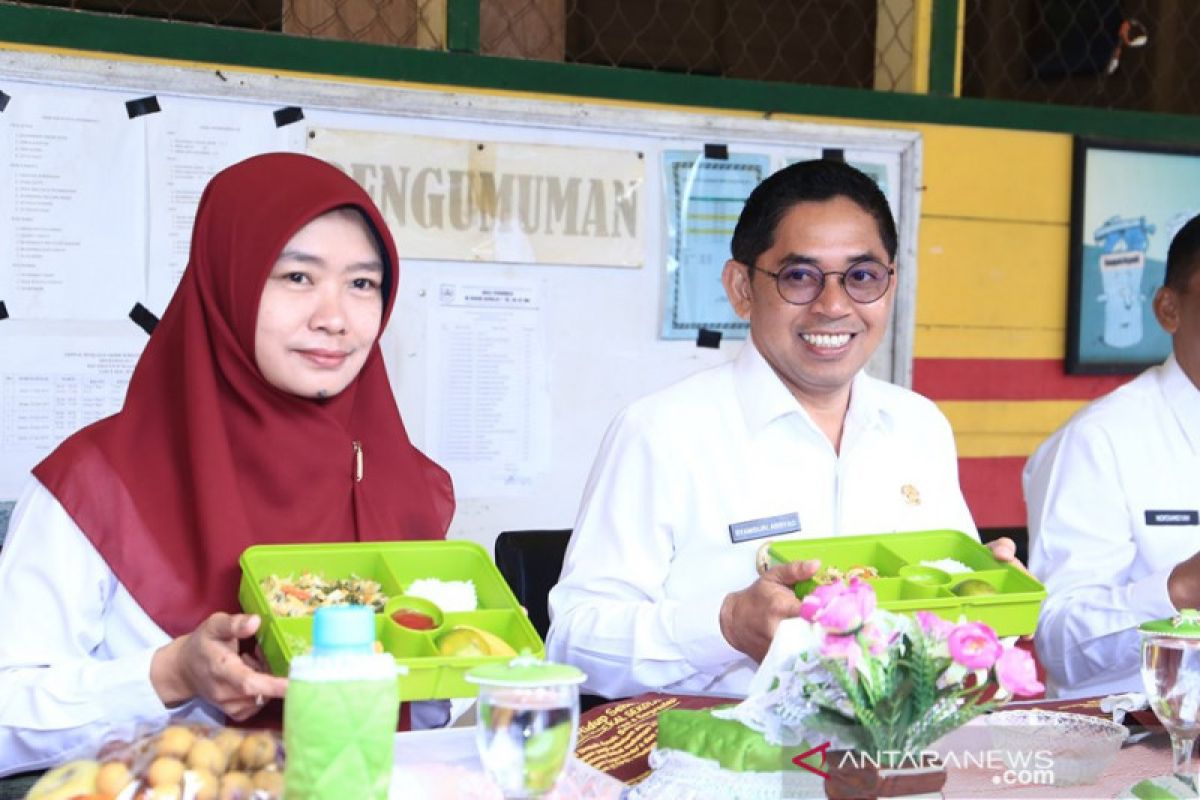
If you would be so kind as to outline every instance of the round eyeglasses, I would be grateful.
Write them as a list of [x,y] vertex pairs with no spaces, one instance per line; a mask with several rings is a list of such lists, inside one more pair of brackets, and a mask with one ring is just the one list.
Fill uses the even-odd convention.
[[809,264],[792,264],[776,272],[753,266],[749,268],[774,277],[779,294],[786,302],[796,305],[812,304],[821,294],[829,276],[837,276],[848,296],[855,302],[862,304],[873,303],[885,294],[895,270],[875,261],[861,261],[843,271],[823,271]]

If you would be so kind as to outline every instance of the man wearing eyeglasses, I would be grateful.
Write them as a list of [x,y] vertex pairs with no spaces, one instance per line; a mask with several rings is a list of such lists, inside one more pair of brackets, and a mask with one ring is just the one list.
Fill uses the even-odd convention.
[[[862,370],[884,336],[892,306],[897,234],[886,200],[871,178],[838,161],[811,161],[791,165],[769,177],[750,194],[737,224],[722,278],[736,314],[750,322],[750,336],[737,358],[635,402],[611,425],[590,476],[560,582],[550,594],[552,622],[547,644],[549,658],[577,664],[588,674],[587,689],[610,698],[647,691],[742,695],[780,620],[799,613],[792,586],[814,574],[818,562],[797,562],[756,572],[757,553],[770,540],[951,528],[978,535],[958,485],[956,453],[950,426],[934,404],[912,392],[866,375]],[[1011,560],[1013,543],[1004,541],[998,555]]]

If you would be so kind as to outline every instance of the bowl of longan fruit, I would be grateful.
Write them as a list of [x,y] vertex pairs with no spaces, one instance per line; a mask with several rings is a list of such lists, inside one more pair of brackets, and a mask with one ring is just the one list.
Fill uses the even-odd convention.
[[275,732],[176,724],[131,741],[110,741],[102,746],[94,759],[72,761],[47,772],[29,791],[25,800],[277,800],[283,796],[283,749],[279,735]]

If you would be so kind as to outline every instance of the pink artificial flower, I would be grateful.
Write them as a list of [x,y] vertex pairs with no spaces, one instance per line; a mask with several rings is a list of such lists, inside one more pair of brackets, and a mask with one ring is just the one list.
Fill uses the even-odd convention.
[[861,646],[857,640],[857,636],[849,635],[826,634],[819,650],[819,655],[824,658],[840,659],[846,661],[848,669],[852,672],[856,671],[863,655]]
[[848,584],[839,581],[834,583],[819,586],[803,598],[799,615],[804,619],[820,626],[830,633],[839,634],[849,634],[859,629],[876,608],[876,599],[873,587],[853,577]]
[[939,639],[946,639],[954,628],[954,624],[931,612],[923,611],[916,611],[915,616],[921,629],[926,635]]
[[995,673],[1000,686],[1015,695],[1026,696],[1034,696],[1044,691],[1044,685],[1037,679],[1035,662],[1027,651],[1014,647],[1005,648],[995,662]]
[[878,656],[884,653],[887,649],[891,642],[888,635],[877,625],[873,622],[865,622],[859,633],[859,637],[860,644],[865,645],[872,656]]
[[993,630],[985,624],[974,622],[955,626],[948,635],[947,640],[952,660],[971,670],[990,668],[1000,656],[1003,648]]

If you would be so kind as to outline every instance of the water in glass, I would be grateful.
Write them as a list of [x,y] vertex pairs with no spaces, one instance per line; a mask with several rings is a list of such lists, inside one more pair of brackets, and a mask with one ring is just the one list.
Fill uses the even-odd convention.
[[540,798],[553,788],[569,754],[573,752],[578,728],[578,698],[574,686],[564,687],[484,687],[479,696],[477,731],[477,745],[484,768],[499,786],[505,798]]
[[1197,788],[1197,773],[1192,757],[1195,740],[1200,734],[1200,640],[1159,636],[1148,636],[1142,642],[1142,678],[1150,706],[1171,736],[1173,752],[1173,771],[1176,777],[1194,790]]

